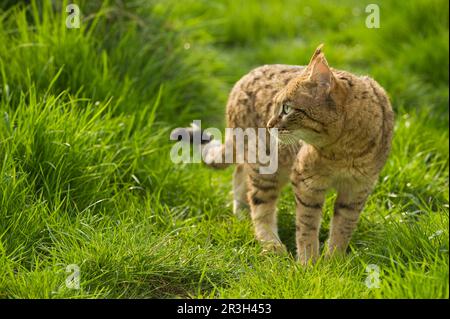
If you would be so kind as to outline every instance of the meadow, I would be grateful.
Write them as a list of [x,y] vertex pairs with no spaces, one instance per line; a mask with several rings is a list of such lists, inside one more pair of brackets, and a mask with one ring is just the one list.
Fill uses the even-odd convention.
[[[380,28],[366,28],[366,1],[191,0],[73,1],[82,9],[80,28],[66,28],[66,1],[4,1],[0,2],[0,298],[449,298],[449,140],[448,75],[449,59],[448,2],[444,0],[376,1],[380,9]],[[250,219],[239,220],[231,213],[231,169],[216,172],[200,164],[173,164],[170,160],[170,131],[200,118],[203,125],[223,128],[226,98],[234,82],[257,65],[276,63],[305,65],[317,44],[325,43],[324,51],[331,66],[374,77],[389,94],[396,116],[392,153],[365,208],[345,259],[319,260],[314,266],[302,267],[295,260],[295,205],[292,191],[286,187],[278,207],[280,235],[290,253],[286,255],[264,254],[255,240]],[[335,193],[328,194],[320,240],[326,241]],[[80,272],[80,289],[66,287],[67,265],[78,265]],[[371,265],[378,267],[377,287],[365,285],[370,273]]]

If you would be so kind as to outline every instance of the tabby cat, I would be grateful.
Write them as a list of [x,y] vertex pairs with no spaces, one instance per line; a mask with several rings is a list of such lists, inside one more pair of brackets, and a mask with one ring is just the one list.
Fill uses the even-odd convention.
[[[232,89],[227,104],[227,128],[277,128],[280,145],[278,149],[278,170],[273,174],[261,174],[257,164],[243,163],[237,165],[233,175],[234,213],[238,214],[249,207],[256,237],[266,249],[280,251],[285,249],[278,236],[276,206],[281,189],[290,180],[296,198],[296,239],[298,260],[304,264],[315,260],[319,254],[319,231],[326,192],[331,188],[337,191],[326,255],[345,252],[367,198],[373,189],[390,150],[394,120],[393,111],[385,91],[377,82],[367,76],[358,76],[348,72],[330,68],[320,45],[316,50],[306,67],[276,64],[258,67],[241,78]],[[225,139],[225,143],[209,149],[210,157],[223,157],[226,146],[233,143],[233,139]],[[222,168],[230,164],[217,164],[213,162],[210,166]]]

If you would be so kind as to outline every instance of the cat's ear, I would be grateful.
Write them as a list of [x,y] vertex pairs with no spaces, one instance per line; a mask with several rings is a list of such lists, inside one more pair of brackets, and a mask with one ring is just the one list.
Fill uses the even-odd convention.
[[309,62],[305,69],[304,74],[310,74],[313,67],[316,61],[316,59],[322,52],[323,44],[320,44],[316,49]]
[[309,80],[316,83],[320,86],[328,87],[328,91],[332,87],[333,83],[333,78],[334,78],[333,74],[323,53],[319,53],[315,58],[314,63],[311,68],[309,76]]
[[322,54],[322,49],[324,45],[323,43],[319,45],[316,49],[313,55],[310,60],[310,61],[308,65],[311,69],[314,64],[316,58],[321,54]]
[[309,81],[316,83],[320,94],[330,95],[335,102],[340,104],[344,103],[346,97],[348,93],[348,91],[345,87],[341,85],[340,81],[336,78],[329,66],[327,61],[323,53],[320,53],[315,59],[311,71],[309,75]]

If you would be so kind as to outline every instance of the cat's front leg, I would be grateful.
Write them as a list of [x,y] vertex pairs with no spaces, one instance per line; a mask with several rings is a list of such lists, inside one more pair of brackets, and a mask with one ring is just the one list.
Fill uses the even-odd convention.
[[311,260],[313,263],[317,258],[319,254],[319,235],[322,213],[322,208],[325,198],[326,188],[323,181],[314,174],[310,173],[293,171],[295,172],[291,177],[297,205],[296,212],[296,238],[298,259],[300,263],[306,264]]
[[368,185],[366,189],[338,191],[338,195],[334,207],[334,214],[331,223],[330,235],[328,245],[327,255],[330,256],[336,253],[341,255],[345,253],[351,238],[353,232],[357,226],[360,214],[363,208],[367,198],[372,188]]

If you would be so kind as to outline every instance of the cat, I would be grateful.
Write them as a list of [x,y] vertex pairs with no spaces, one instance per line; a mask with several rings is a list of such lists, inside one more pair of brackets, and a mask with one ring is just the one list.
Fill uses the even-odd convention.
[[[376,81],[367,76],[357,76],[349,72],[330,68],[320,45],[315,51],[307,67],[277,64],[260,66],[246,74],[234,85],[229,96],[226,109],[227,128],[278,128],[278,170],[273,174],[261,174],[257,163],[241,163],[236,166],[233,176],[233,212],[238,215],[249,208],[256,237],[266,250],[281,252],[287,250],[278,237],[276,211],[277,200],[283,186],[290,181],[295,194],[296,208],[296,232],[297,258],[302,265],[315,261],[319,255],[319,233],[325,196],[329,189],[334,189],[337,193],[325,256],[345,253],[363,207],[374,186],[390,152],[394,121],[394,115],[387,93]],[[225,143],[216,142],[216,147],[209,148],[206,155],[217,160],[207,165],[217,168],[224,168],[229,165],[222,160],[226,147],[233,144],[233,139],[225,139]],[[212,142],[207,138],[202,143],[202,148]]]

